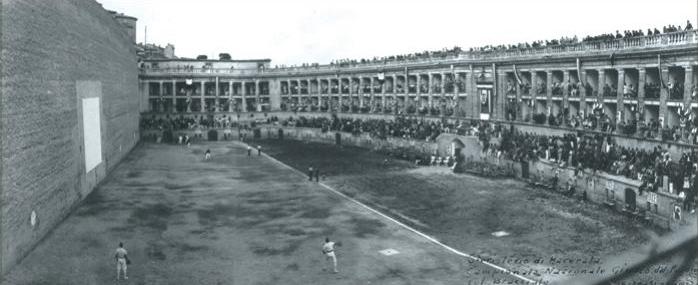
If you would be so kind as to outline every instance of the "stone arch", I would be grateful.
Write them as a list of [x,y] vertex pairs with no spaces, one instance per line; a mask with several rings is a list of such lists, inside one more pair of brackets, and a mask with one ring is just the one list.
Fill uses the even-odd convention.
[[631,188],[625,188],[625,207],[629,210],[634,211],[636,208],[637,203],[636,200],[636,195],[635,191]]
[[465,148],[465,144],[459,139],[458,138],[454,138],[450,141],[449,150],[449,155],[453,156],[458,158],[458,157],[462,156],[461,151]]
[[216,130],[210,130],[207,135],[209,141],[217,141],[218,139],[218,131]]

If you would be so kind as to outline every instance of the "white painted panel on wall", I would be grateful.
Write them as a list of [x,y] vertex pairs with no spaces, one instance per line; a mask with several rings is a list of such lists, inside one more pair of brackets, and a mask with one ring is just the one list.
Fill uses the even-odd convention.
[[100,99],[99,97],[93,97],[91,98],[86,98],[82,99],[83,120],[85,159],[86,173],[91,171],[102,162],[101,137]]

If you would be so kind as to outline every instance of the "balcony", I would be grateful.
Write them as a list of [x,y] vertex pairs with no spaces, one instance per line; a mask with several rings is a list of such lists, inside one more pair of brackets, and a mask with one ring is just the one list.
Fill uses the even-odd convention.
[[565,55],[586,54],[592,52],[611,52],[627,50],[637,50],[664,47],[677,47],[698,44],[698,30],[680,31],[657,35],[595,41],[583,41],[578,43],[531,48],[518,48],[502,50],[464,51],[457,54],[447,54],[436,56],[407,57],[400,59],[390,59],[369,61],[364,63],[357,63],[314,65],[305,66],[256,69],[202,68],[187,69],[183,67],[171,68],[147,68],[141,69],[141,75],[181,75],[204,74],[247,75],[255,75],[266,74],[271,76],[276,75],[285,75],[363,70],[388,67],[399,67],[407,65],[416,65],[459,62],[460,61],[512,58],[531,58],[555,55]]

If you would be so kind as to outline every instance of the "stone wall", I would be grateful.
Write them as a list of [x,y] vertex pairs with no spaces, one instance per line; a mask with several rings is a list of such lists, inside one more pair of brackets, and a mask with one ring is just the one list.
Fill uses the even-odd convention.
[[[543,160],[537,160],[524,163],[528,165],[529,181],[537,181],[541,183],[549,183],[557,171],[559,180],[558,184],[562,189],[569,183],[576,187],[575,196],[579,198],[585,191],[587,200],[599,204],[605,204],[614,211],[621,212],[634,199],[634,204],[637,209],[648,209],[653,223],[664,228],[671,228],[677,222],[672,219],[674,205],[679,204],[677,193],[670,193],[660,189],[658,193],[639,193],[640,181],[628,179],[624,177],[599,172],[595,173],[589,170],[575,174],[575,169],[567,167],[561,167],[554,163]],[[452,141],[457,139],[465,145],[462,152],[466,160],[480,161],[503,166],[508,169],[514,170],[515,175],[520,179],[524,178],[522,163],[497,158],[492,154],[483,153],[479,142],[476,137],[462,136],[447,134],[437,137],[438,153],[447,153]]]
[[[2,93],[0,108],[0,145],[2,156],[0,184],[0,273],[5,273],[35,247],[37,243],[70,213],[94,188],[139,140],[139,110],[137,61],[132,40],[119,24],[95,0],[2,0],[1,48]],[[101,162],[92,170],[86,173],[82,102],[82,98],[99,98],[99,126],[101,130]]]

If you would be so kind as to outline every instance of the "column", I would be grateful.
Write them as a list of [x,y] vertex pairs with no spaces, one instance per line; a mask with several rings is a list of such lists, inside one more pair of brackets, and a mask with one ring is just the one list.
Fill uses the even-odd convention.
[[[624,117],[626,116],[625,111],[624,100],[623,96],[624,91],[623,91],[625,83],[625,74],[624,69],[617,69],[618,74],[617,95],[616,114],[613,114],[616,123],[616,127],[623,121],[627,118]],[[622,115],[618,116],[619,112]],[[619,131],[618,128],[615,128]]]
[[233,84],[232,79],[230,82],[229,80],[228,99],[229,99],[228,104],[228,112],[232,112],[233,100],[234,100],[232,95],[233,89]]
[[[338,90],[337,94],[336,94],[338,98],[341,98],[342,94],[342,79],[337,75],[336,79],[337,81],[337,90]],[[332,96],[329,96],[327,100],[327,111],[329,112],[331,109],[331,107],[333,100]]]
[[[668,122],[667,123],[668,117],[668,110],[667,103],[669,96],[668,92],[668,88],[661,87],[660,90],[660,96],[659,117],[663,119],[663,125],[666,126]],[[661,72],[661,77],[665,84],[668,84],[669,76],[669,68],[662,68],[660,72]],[[661,139],[661,131],[660,131],[657,139]]]
[[514,85],[515,85],[515,89],[516,95],[515,100],[517,108],[516,109],[515,120],[517,121],[521,121],[523,117],[522,118],[523,108],[524,108],[522,102],[521,95],[522,97],[522,91],[519,84],[518,85],[518,81],[516,81]]
[[261,112],[262,110],[262,104],[261,106],[262,101],[259,97],[259,80],[255,80],[254,83],[254,102],[257,108],[257,112]]
[[[460,78],[458,74],[458,72],[454,73],[456,74],[454,78],[456,86],[455,85],[455,89],[457,93],[456,97],[455,95],[456,100],[454,108],[455,108],[454,113],[457,117],[461,117],[463,116],[463,112],[461,110],[462,106],[461,105],[461,99],[460,101],[461,94],[466,93],[467,95],[467,89],[461,89],[461,88],[460,84],[457,84],[457,83]],[[463,81],[464,80],[466,80],[465,75],[464,73]]]
[[[563,70],[563,81],[561,85],[563,90],[562,104],[562,108],[561,113],[562,111],[564,115],[565,108],[569,111],[569,94],[570,96],[569,88],[571,84],[570,79],[570,70]],[[568,117],[563,115],[563,126],[566,126],[568,121]]]
[[[386,107],[386,87],[385,85],[387,81],[386,78],[388,77],[384,77],[383,81],[381,84],[381,96],[382,96],[381,100],[381,104],[383,111]],[[393,92],[394,90],[394,80],[393,82]],[[384,111],[383,112],[384,114]]]
[[445,73],[441,73],[441,82],[440,86],[441,88],[441,92],[442,96],[446,94],[445,87]]
[[444,114],[446,109],[442,102],[447,102],[445,95],[446,94],[445,87],[445,73],[441,73],[441,77],[440,88],[441,88],[440,97],[438,101],[437,99],[438,105],[439,103],[440,116],[445,116],[445,114]]
[[403,89],[404,87],[403,91],[406,99],[404,100],[407,100],[409,93],[409,74],[406,69],[404,76]]
[[397,105],[398,101],[397,96],[398,93],[397,88],[397,75],[394,75],[392,76],[393,80],[393,89],[392,98],[393,98],[391,107],[392,109],[391,110],[393,114],[396,113],[397,109]]
[[562,84],[563,88],[563,100],[568,98],[567,97],[570,95],[569,92],[568,86],[571,84],[570,79],[570,70],[563,70],[563,80]]
[[432,85],[434,85],[434,74],[428,73],[427,72],[428,76],[427,91],[428,89],[427,96],[427,106],[429,106],[429,112],[431,115],[431,107],[435,106],[434,105],[434,99],[432,93],[433,95]]
[[359,107],[363,107],[364,105],[363,86],[363,79],[362,77],[358,77],[358,86],[357,91],[358,89],[359,103]]
[[417,79],[416,86],[417,86],[416,91],[417,98],[421,99],[422,92],[421,88],[422,82],[422,75],[420,74],[417,75]]
[[535,70],[531,70],[531,89],[529,92],[531,102],[530,111],[531,115],[536,114],[537,112],[537,97],[538,80],[537,71]]
[[372,114],[374,109],[375,103],[375,97],[374,82],[374,78],[372,75],[369,79],[370,89],[370,104],[369,109]]
[[[684,98],[683,103],[685,108],[688,108],[688,110],[692,110],[691,103],[691,94],[694,82],[693,81],[693,69],[691,65],[687,65],[689,66],[684,66],[685,70],[684,87]],[[690,124],[691,122],[687,119],[686,124],[682,129],[682,133],[681,134],[682,138],[690,139]]]
[[460,77],[459,77],[460,75],[458,71],[454,70],[453,75],[453,81],[454,87],[453,89],[456,95],[460,94],[463,91],[460,89],[460,85],[458,84]]
[[176,81],[174,80],[172,80],[172,95],[171,93],[172,99],[172,111],[173,113],[177,113],[176,104],[176,96],[177,92],[176,87]]
[[506,105],[508,101],[505,89],[506,89],[506,85],[507,81],[506,79],[506,75],[504,71],[496,68],[497,75],[496,90],[494,95],[497,99],[496,105],[496,110],[495,114],[498,116],[495,118],[502,120],[507,120]]
[[150,81],[146,80],[147,81],[139,81],[140,84],[144,84],[145,88],[144,92],[145,97],[146,111],[151,112],[155,111],[155,106],[152,102],[151,100],[155,94],[151,94]]
[[480,114],[479,107],[479,95],[477,92],[477,75],[474,74],[474,70],[472,65],[470,65],[468,74],[470,81],[470,88],[471,92],[467,98],[468,102],[467,104],[470,109],[470,118],[475,119],[479,119]]
[[604,69],[600,69],[599,71],[598,69],[598,85],[597,92],[599,97],[603,97],[603,89],[605,85],[605,71]]
[[[546,70],[546,96],[547,100],[546,101],[546,105],[547,109],[544,111],[546,115],[547,116],[552,113],[552,71],[550,70]],[[548,124],[547,118],[546,120],[546,124]]]
[[[354,81],[352,77],[349,77],[348,79],[349,93],[348,102],[349,100],[349,105],[351,105],[354,95]],[[340,112],[342,112],[341,108],[342,106],[342,104],[340,104],[339,109]],[[340,99],[341,100],[341,96]],[[343,101],[339,101],[341,102]]]
[[[329,78],[327,79],[328,83],[328,94],[325,95],[325,98],[327,98],[329,103],[329,100],[331,100],[331,80],[333,80]],[[318,107],[319,109],[322,105],[323,97],[321,93],[322,92],[317,92],[318,98]],[[319,85],[319,80],[318,83]]]
[[[185,89],[185,93],[186,99],[185,98],[186,107],[186,111],[187,113],[191,113],[191,105],[192,105],[195,98],[194,97],[193,91],[190,91]],[[193,86],[193,81],[192,83],[192,88]]]
[[205,85],[206,81],[204,80],[203,80],[201,82],[201,86],[200,103],[200,112],[203,112],[205,107]]
[[[240,81],[241,90],[240,94],[242,99],[242,112],[247,112],[247,106],[245,90],[245,83],[244,81]],[[290,89],[290,84],[289,87]]]
[[164,91],[164,85],[162,80],[160,81],[159,82],[159,94],[158,103],[160,112],[164,112],[165,110]]
[[579,109],[578,111],[583,111],[586,116],[586,102],[587,82],[587,77],[586,70],[582,70],[580,75],[578,75],[580,84],[578,85],[580,86],[579,93],[580,98]]
[[638,101],[641,105],[642,104],[644,103],[645,91],[644,84],[645,86],[646,80],[646,69],[645,67],[641,67],[639,68],[638,85],[638,91],[637,89],[638,95]]
[[685,106],[690,106],[692,89],[695,82],[693,82],[693,69],[691,65],[687,65],[689,66],[684,66],[685,70],[684,89],[684,102]]
[[492,98],[491,102],[492,109],[491,118],[499,120],[504,119],[504,102],[506,101],[505,92],[502,92],[502,89],[504,89],[503,84],[505,81],[504,77],[505,75],[497,68],[496,64],[493,63],[491,67],[492,68],[493,82]]
[[217,112],[221,111],[220,108],[220,92],[219,81],[219,77],[216,77],[215,84],[216,84],[215,89],[215,103],[214,101],[215,107],[215,111]]
[[[605,75],[605,71],[604,69],[600,69],[599,71],[598,69],[598,82],[597,95],[596,102],[600,102],[600,103],[602,107],[602,111],[605,112],[604,107],[604,100],[603,89],[605,85],[606,79]],[[597,126],[597,128],[601,129],[601,125],[600,122]]]

